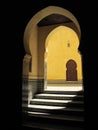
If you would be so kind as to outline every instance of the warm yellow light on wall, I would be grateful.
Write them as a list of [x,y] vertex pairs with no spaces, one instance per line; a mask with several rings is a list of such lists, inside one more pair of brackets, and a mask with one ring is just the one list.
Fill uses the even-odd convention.
[[46,44],[44,45],[46,45],[47,53],[46,59],[47,63],[47,79],[56,80],[61,79],[66,80],[66,63],[71,59],[75,61],[77,65],[77,76],[78,80],[82,80],[82,71],[81,56],[79,52],[78,53],[79,39],[75,31],[68,27],[64,26],[60,26],[56,28],[48,35],[48,36],[46,40]]

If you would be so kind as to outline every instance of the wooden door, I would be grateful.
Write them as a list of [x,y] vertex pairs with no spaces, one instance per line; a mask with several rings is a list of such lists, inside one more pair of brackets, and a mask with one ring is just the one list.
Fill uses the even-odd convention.
[[77,70],[76,69],[77,65],[75,61],[73,60],[69,60],[66,65],[67,68],[66,73],[66,80],[69,81],[77,81]]

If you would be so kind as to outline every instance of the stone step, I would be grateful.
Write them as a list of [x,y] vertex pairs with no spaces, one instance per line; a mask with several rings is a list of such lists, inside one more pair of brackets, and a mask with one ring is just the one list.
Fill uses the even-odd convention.
[[[32,128],[42,128],[42,130],[66,130],[64,129],[69,130],[83,130],[84,124],[84,119],[85,118],[76,116],[68,115],[61,115],[51,114],[45,113],[29,112],[28,110],[28,114],[27,112],[24,119],[27,119],[23,121],[25,122],[24,125],[27,126],[28,126]],[[27,115],[29,116],[26,116]]]
[[35,112],[45,113],[56,114],[61,114],[66,115],[64,114],[71,115],[76,115],[81,116],[79,115],[83,116],[84,112],[84,110],[80,108],[74,108],[59,106],[54,106],[50,105],[52,106],[42,105],[29,105],[28,107],[28,111]]
[[83,107],[84,103],[83,105],[83,101],[79,101],[67,100],[61,100],[47,99],[32,99],[30,100],[30,104],[34,105],[32,104],[37,105],[35,104],[41,105],[45,105],[50,106],[48,105],[59,106],[72,106],[75,107],[73,106],[77,107],[75,106],[79,107]]
[[47,114],[49,113],[44,114],[46,113],[33,112],[28,112],[29,115],[32,116],[40,117],[53,119],[64,120],[72,121],[83,122],[84,120],[84,118],[79,116],[68,115],[64,115],[50,114],[51,113]]
[[23,124],[22,125],[23,130],[25,128],[27,128],[29,130],[33,130],[31,129],[38,130],[84,130],[83,125],[82,126],[76,125],[75,126],[75,122],[73,125],[69,123],[68,125],[68,122],[62,123],[58,122],[60,121],[56,122],[52,121],[53,122],[47,121],[48,122],[45,121],[44,123],[45,118],[42,123],[42,120],[41,122],[37,122],[36,118],[34,121],[34,118],[32,123],[30,122],[26,122]]
[[[58,130],[70,130],[66,128],[72,128],[71,130],[75,129],[73,128],[78,128],[74,130],[79,130],[83,128],[84,126],[84,101],[83,91],[79,92],[75,91],[44,91],[44,92],[39,94],[35,94],[34,98],[32,99],[30,99],[30,103],[29,105],[25,107],[25,111],[22,111],[28,115],[28,116],[25,117],[26,121],[25,125],[30,125],[32,129],[33,128],[41,128],[43,129],[44,127],[41,127],[42,123],[45,127],[45,124],[48,126],[46,130],[57,130],[58,126],[54,129],[49,128],[50,126],[50,124],[56,124],[56,127],[58,124],[64,127],[62,129],[61,126]],[[25,102],[25,99],[26,97],[23,98]],[[28,120],[28,124],[27,122]]]
[[45,90],[44,93],[51,94],[60,94],[73,95],[83,95],[84,93],[84,91],[50,91],[52,90],[48,91],[50,90]]
[[54,99],[63,100],[67,99],[68,101],[68,99],[79,100],[83,100],[83,95],[79,95],[71,94],[70,95],[66,94],[54,94],[44,93],[40,93],[42,94],[37,94],[36,93],[35,98],[42,99]]

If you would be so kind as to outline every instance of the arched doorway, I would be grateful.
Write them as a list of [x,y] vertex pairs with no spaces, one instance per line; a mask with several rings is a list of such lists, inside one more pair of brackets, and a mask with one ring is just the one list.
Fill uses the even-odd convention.
[[79,44],[80,43],[81,31],[79,24],[77,20],[73,14],[67,10],[60,7],[53,6],[49,6],[41,10],[33,16],[26,26],[24,33],[24,46],[26,53],[23,60],[23,90],[25,90],[27,94],[27,103],[29,103],[29,99],[33,97],[35,93],[41,92],[44,91],[44,82],[45,78],[44,71],[44,63],[45,45],[45,41],[49,33],[56,27],[62,25],[66,25],[75,31],[79,40]]
[[[78,53],[79,39],[75,31],[72,29],[63,25],[63,26],[60,25],[52,30],[47,37],[45,43],[45,65],[44,69],[45,81],[45,85],[46,87],[55,85],[59,86],[61,85],[66,86],[66,84],[79,83],[82,79],[82,75],[81,56],[79,52]],[[65,63],[66,65],[68,62],[68,67],[65,67]],[[78,81],[76,82],[66,82],[68,81]],[[74,76],[71,78],[72,74]],[[77,71],[75,73],[74,69],[75,70]],[[77,68],[74,67],[76,66]],[[73,68],[74,70],[72,70]],[[65,74],[66,73],[68,74]]]
[[69,81],[77,81],[77,65],[75,61],[71,59],[71,60],[68,61],[66,65],[67,68],[66,73],[66,80]]

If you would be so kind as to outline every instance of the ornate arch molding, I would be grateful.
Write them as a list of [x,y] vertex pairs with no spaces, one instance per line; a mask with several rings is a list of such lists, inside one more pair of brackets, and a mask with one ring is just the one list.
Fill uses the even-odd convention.
[[59,14],[64,16],[70,19],[75,24],[78,31],[78,36],[80,40],[81,34],[81,32],[79,24],[77,20],[73,14],[67,10],[63,8],[55,6],[49,6],[41,10],[33,16],[29,22],[28,23],[25,29],[24,34],[24,44],[25,50],[27,54],[31,54],[31,50],[30,47],[31,49],[33,45],[36,44],[37,38],[37,36],[35,42],[31,42],[33,41],[34,38],[35,40],[35,35],[31,35],[34,34],[35,34],[35,31],[37,34],[37,29],[36,25],[44,18],[49,15],[54,14]]

